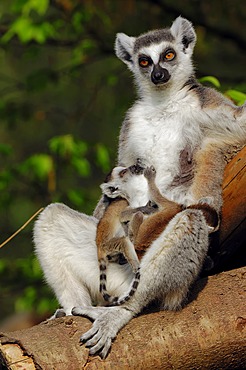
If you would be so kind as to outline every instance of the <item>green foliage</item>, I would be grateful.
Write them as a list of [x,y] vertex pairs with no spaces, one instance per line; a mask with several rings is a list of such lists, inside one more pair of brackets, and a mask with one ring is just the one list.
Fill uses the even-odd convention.
[[28,174],[28,176],[36,177],[37,179],[42,180],[46,179],[50,173],[50,172],[54,170],[54,167],[52,159],[49,155],[45,154],[34,154],[24,161],[19,167],[20,171],[23,173]]
[[[234,89],[230,89],[223,92],[225,96],[229,98],[237,105],[242,105],[245,103],[246,99],[246,94],[240,91]],[[221,85],[219,81],[216,77],[212,76],[205,76],[201,78],[198,80],[202,83],[208,83],[213,85],[214,87],[219,88],[221,87]]]
[[99,167],[101,167],[104,173],[109,172],[111,163],[110,159],[109,152],[105,145],[101,144],[97,144],[96,147],[96,163],[97,163]]
[[232,99],[235,103],[239,105],[243,105],[245,103],[246,99],[246,94],[240,91],[234,90],[230,89],[232,90],[227,90],[225,93],[225,95]]
[[21,13],[24,15],[29,15],[31,11],[36,11],[38,14],[43,15],[45,14],[48,8],[50,1],[48,0],[15,0],[12,6],[12,9],[14,12]]
[[216,77],[212,76],[205,76],[201,78],[198,80],[202,83],[207,83],[205,82],[211,83],[214,87],[219,88],[221,87],[221,85],[219,81]]
[[16,35],[22,43],[27,43],[33,40],[38,43],[42,44],[49,38],[53,38],[56,33],[54,26],[49,22],[36,19],[35,14],[41,17],[44,16],[48,9],[49,5],[49,0],[16,0],[12,7],[12,11],[16,12],[18,15],[9,27],[8,31],[5,34],[2,38],[2,43],[8,43]]

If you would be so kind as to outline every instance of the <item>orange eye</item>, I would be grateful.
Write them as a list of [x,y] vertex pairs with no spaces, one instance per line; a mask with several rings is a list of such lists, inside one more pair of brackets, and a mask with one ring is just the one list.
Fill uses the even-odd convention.
[[175,53],[170,51],[165,54],[165,59],[169,61],[174,59],[175,55]]
[[150,64],[148,59],[139,59],[139,65],[144,68],[149,66],[149,64]]

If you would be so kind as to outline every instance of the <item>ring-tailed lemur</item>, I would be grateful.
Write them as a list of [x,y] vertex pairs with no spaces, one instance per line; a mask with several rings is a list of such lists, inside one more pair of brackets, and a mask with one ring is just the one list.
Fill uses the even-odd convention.
[[[113,305],[120,305],[128,301],[134,294],[138,286],[140,279],[139,261],[135,249],[140,253],[144,253],[149,246],[158,238],[172,218],[178,213],[185,209],[193,209],[203,213],[207,223],[209,232],[213,232],[218,229],[219,221],[218,214],[209,204],[212,200],[208,198],[201,199],[197,204],[185,207],[175,202],[170,201],[161,194],[155,183],[156,172],[153,166],[144,169],[135,165],[127,168],[123,167],[115,167],[107,177],[105,181],[101,186],[103,193],[109,200],[109,204],[103,216],[98,223],[96,239],[100,273],[100,290],[105,300]],[[132,267],[134,273],[134,277],[129,292],[121,297],[114,297],[109,295],[106,288],[107,271],[108,261],[113,257],[121,252]],[[148,200],[159,208],[155,208],[139,204],[139,196],[144,190],[146,193],[146,204]],[[207,250],[204,248],[204,253],[198,251],[197,255],[200,256],[196,262],[198,273],[202,267]],[[168,253],[175,256],[178,251],[174,248],[170,248]],[[125,222],[129,223],[127,232],[123,225]],[[203,245],[203,241],[199,240],[199,244]],[[134,206],[137,208],[128,207],[130,203],[132,207]],[[148,189],[145,188],[148,181]],[[172,270],[172,265],[168,267]],[[176,263],[175,257],[173,260]]]
[[[237,107],[215,90],[203,86],[196,81],[192,61],[192,54],[196,39],[196,35],[191,23],[180,16],[175,20],[170,28],[152,31],[135,38],[122,34],[117,35],[115,47],[117,56],[126,63],[133,73],[139,92],[139,98],[128,112],[120,133],[118,157],[118,166],[128,167],[135,163],[138,157],[146,166],[153,165],[157,170],[156,182],[158,189],[170,199],[185,205],[196,204],[201,197],[213,196],[213,206],[219,213],[222,205],[221,188],[224,164],[224,159],[221,147],[225,144],[246,143],[246,106]],[[93,307],[103,303],[99,290],[99,272],[95,239],[98,220],[105,210],[101,200],[92,217],[87,216],[60,204],[51,204],[41,213],[35,225],[34,236],[36,251],[47,281],[53,289],[66,314],[71,314],[72,308],[76,306],[72,313],[92,318],[94,322],[92,328],[80,338],[87,344],[91,354],[99,353],[104,359],[110,349],[112,341],[122,327],[152,301],[158,299],[163,309],[175,309],[181,306],[193,280],[192,260],[187,254],[196,252],[197,243],[201,236],[208,241],[208,229],[203,213],[190,209],[180,212],[173,218],[164,231],[152,244],[143,257],[140,264],[141,276],[138,288],[132,299],[121,306],[111,307]],[[112,295],[121,296],[130,286],[133,276],[130,266],[111,263],[108,268],[107,277],[107,288]],[[181,249],[184,244],[190,247],[184,252],[184,261],[170,270],[166,252],[168,246]],[[209,163],[213,169],[215,162],[221,174],[214,179],[214,170],[209,171]],[[204,163],[207,169],[203,173]]]

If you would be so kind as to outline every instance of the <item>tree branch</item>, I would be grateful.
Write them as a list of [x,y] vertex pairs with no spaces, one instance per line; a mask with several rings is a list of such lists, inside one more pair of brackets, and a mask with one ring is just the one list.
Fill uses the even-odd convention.
[[88,350],[79,344],[79,338],[81,334],[88,330],[91,325],[87,319],[72,316],[44,322],[39,325],[26,330],[9,333],[1,333],[0,338],[0,363],[4,364],[5,369],[13,369],[14,361],[28,369],[48,369],[71,370],[84,369],[88,370],[99,369],[154,369],[216,369],[220,368],[241,369],[246,367],[246,316],[245,307],[246,285],[246,267],[240,269],[227,272],[198,281],[192,290],[189,304],[182,310],[178,312],[163,311],[142,315],[134,319],[121,331],[113,344],[111,352],[106,360],[102,361],[99,357],[88,357]]

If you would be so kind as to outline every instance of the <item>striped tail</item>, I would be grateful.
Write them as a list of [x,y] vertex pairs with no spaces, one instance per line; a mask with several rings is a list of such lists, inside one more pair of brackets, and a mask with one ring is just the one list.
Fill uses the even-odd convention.
[[[107,262],[105,259],[101,258],[99,261],[100,279],[99,290],[103,297],[105,301],[110,302],[114,297],[108,294],[106,286],[107,279],[106,272],[107,266]],[[117,297],[114,298],[118,299]]]
[[136,272],[132,281],[130,289],[128,293],[122,297],[112,296],[108,293],[106,286],[107,278],[106,271],[107,267],[107,263],[104,259],[100,259],[99,265],[100,273],[100,284],[99,289],[105,301],[109,303],[110,306],[118,306],[123,304],[131,299],[131,298],[135,293],[139,284],[140,280],[140,268],[138,268]]
[[118,306],[123,304],[131,299],[135,293],[138,287],[140,280],[140,268],[138,268],[136,272],[132,281],[131,286],[129,292],[125,295],[121,297],[114,297],[117,298],[113,300],[111,304],[113,306]]

